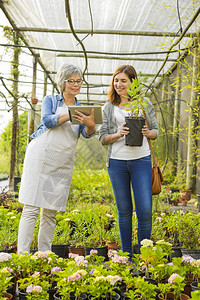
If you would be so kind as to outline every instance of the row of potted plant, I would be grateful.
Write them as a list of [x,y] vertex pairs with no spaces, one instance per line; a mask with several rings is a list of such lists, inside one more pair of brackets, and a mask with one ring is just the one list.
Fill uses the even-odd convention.
[[[157,298],[162,299],[189,299],[189,295],[184,296],[185,289],[188,279],[193,281],[200,282],[200,260],[196,260],[189,256],[184,256],[177,258],[173,258],[170,264],[167,258],[173,250],[171,244],[162,240],[158,241],[154,243],[150,240],[142,240],[141,254],[135,254],[131,264],[128,260],[127,253],[123,253],[121,250],[117,251],[110,250],[108,254],[109,260],[104,263],[104,257],[99,256],[97,250],[91,250],[89,255],[85,256],[81,256],[74,254],[69,254],[69,258],[65,259],[59,257],[51,251],[41,252],[37,252],[34,254],[23,253],[19,255],[14,253],[10,254],[6,253],[0,253],[0,299],[5,299],[4,295],[8,289],[13,277],[18,284],[20,292],[28,299],[50,299],[50,293],[53,299],[72,299],[72,295],[75,300],[88,297],[91,299],[111,299],[117,294],[124,296],[128,299],[148,300]],[[200,295],[200,290],[195,292],[191,291],[191,299],[199,299]]]
[[[117,242],[117,247],[121,247],[118,223],[117,210],[115,205],[108,205],[90,204],[78,210],[74,210],[57,214],[57,223],[53,239],[53,245],[66,244],[72,244],[76,247],[81,246],[94,247],[101,246],[109,242]],[[178,210],[178,211],[171,212],[153,213],[153,219],[152,234],[151,238],[155,241],[162,239],[172,243],[173,247],[181,247],[182,249],[195,250],[200,250],[200,228],[199,215],[189,211]],[[18,228],[20,217],[20,213],[6,209],[2,206],[0,206],[0,232],[1,236],[0,243],[0,250],[7,251],[7,250],[11,251],[14,246],[16,247]],[[133,215],[133,232],[132,236],[133,240],[133,245],[137,244],[137,220],[135,212]],[[33,249],[37,249],[37,239],[39,227],[39,219],[38,219],[31,247]]]

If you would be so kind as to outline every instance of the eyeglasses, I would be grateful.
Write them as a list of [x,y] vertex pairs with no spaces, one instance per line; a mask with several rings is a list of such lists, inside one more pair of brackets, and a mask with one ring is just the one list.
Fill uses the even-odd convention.
[[83,82],[83,80],[81,79],[75,80],[71,79],[68,79],[63,81],[68,82],[69,85],[75,85],[75,82],[77,85],[81,85]]

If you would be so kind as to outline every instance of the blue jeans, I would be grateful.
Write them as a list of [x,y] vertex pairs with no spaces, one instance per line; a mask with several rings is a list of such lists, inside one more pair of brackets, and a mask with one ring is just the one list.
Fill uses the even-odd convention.
[[140,159],[132,160],[124,160],[110,159],[109,164],[108,171],[112,185],[117,206],[118,212],[118,216],[120,233],[122,248],[123,252],[129,252],[130,260],[132,257],[132,222],[133,206],[131,192],[131,183],[133,189],[135,204],[136,213],[138,221],[138,232],[137,232],[139,248],[140,250],[140,242],[144,239],[150,239],[151,234],[152,222],[152,175],[151,156],[147,156]]

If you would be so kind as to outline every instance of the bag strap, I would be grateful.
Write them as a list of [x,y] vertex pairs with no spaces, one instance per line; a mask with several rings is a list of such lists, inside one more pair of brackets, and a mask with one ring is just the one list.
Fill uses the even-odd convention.
[[[147,138],[151,152],[153,156],[153,165],[157,167],[157,162],[153,149],[151,142],[152,141],[148,138]],[[145,111],[143,109],[143,115],[145,119],[145,123],[148,127],[148,123],[147,123]]]

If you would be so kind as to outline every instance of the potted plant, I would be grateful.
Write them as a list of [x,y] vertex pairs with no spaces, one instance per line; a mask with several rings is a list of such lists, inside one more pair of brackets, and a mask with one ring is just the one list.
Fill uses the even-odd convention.
[[146,279],[139,277],[135,277],[134,279],[133,277],[134,283],[134,290],[131,289],[124,293],[127,295],[128,299],[136,299],[147,300],[145,299],[151,300],[155,299],[156,294],[157,294],[155,290],[155,285],[144,280]]
[[49,285],[48,276],[44,275],[42,275],[38,272],[34,272],[33,274],[29,276],[18,280],[19,290],[20,299],[34,300],[38,299],[45,300],[49,298],[48,291]]
[[107,231],[105,235],[106,243],[108,247],[108,250],[115,249],[115,250],[120,248],[121,241],[120,240],[120,236],[119,227],[118,229],[115,223],[114,225],[111,229]]
[[[169,277],[168,282],[168,283],[158,285],[159,289],[161,292],[158,296],[159,299],[164,300],[170,299],[173,300],[185,300],[189,299],[189,296],[183,293],[185,284],[184,282],[184,278],[179,275],[175,273],[174,273]],[[170,291],[173,290],[173,292]]]
[[68,257],[69,251],[69,245],[70,245],[69,241],[71,237],[71,228],[70,219],[66,218],[58,221],[57,225],[56,225],[53,237],[51,250],[60,257],[64,258],[67,257]]
[[9,287],[11,284],[12,276],[10,272],[5,268],[1,269],[0,270],[0,299],[12,299],[12,295],[9,293],[7,293],[7,291]]
[[142,89],[143,87],[141,83],[141,79],[136,78],[131,81],[130,86],[127,90],[127,92],[129,96],[125,96],[130,100],[126,103],[120,105],[127,106],[127,111],[129,111],[129,115],[125,118],[126,125],[129,129],[129,134],[125,136],[125,144],[129,146],[142,146],[143,141],[142,128],[145,124],[145,118],[143,117],[143,113],[144,109],[147,105],[147,104],[144,99],[144,94],[142,93]]
[[199,235],[200,237],[200,232],[199,215],[196,215],[190,212],[186,212],[188,213],[183,214],[181,220],[179,224],[179,239],[182,244],[182,255],[187,254],[185,255],[189,255],[195,259],[200,259],[200,240]]

